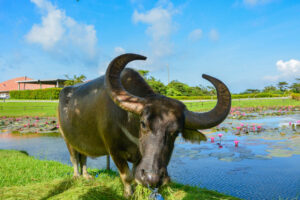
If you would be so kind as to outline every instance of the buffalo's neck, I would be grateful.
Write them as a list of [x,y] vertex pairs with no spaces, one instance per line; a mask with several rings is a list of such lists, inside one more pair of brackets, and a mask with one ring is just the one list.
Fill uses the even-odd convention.
[[129,161],[133,163],[137,163],[140,159],[139,148],[135,141],[138,140],[139,134],[139,116],[126,111],[117,106],[111,99],[108,94],[105,92],[98,96],[96,102],[97,102],[95,108],[89,108],[93,114],[96,119],[99,134],[106,140],[105,143],[109,143],[110,148],[112,148],[116,152],[120,152],[120,156]]

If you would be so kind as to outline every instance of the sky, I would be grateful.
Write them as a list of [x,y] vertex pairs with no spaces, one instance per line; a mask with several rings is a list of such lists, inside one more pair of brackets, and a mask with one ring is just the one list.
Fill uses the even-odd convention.
[[149,70],[151,75],[168,84],[168,67],[170,74],[170,80],[177,80],[193,86],[200,85],[211,85],[201,77],[203,73],[213,76],[223,81],[234,94],[249,89],[261,89],[269,85],[275,85],[280,81],[295,82],[295,78],[300,78],[300,1],[284,0],[168,0],[78,0],[24,0],[20,1],[0,0],[0,82],[17,77],[25,76],[35,79],[48,79],[65,78],[66,73],[70,76],[83,74],[90,80],[98,77],[104,74],[109,63],[114,57],[124,53],[137,53],[147,57],[147,61],[134,61],[127,66],[137,69]]

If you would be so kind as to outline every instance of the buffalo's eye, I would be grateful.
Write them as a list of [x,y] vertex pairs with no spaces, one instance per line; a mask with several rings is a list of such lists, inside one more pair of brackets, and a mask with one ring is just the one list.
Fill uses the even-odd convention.
[[142,128],[146,128],[146,126],[144,122],[143,121],[139,122],[141,123]]

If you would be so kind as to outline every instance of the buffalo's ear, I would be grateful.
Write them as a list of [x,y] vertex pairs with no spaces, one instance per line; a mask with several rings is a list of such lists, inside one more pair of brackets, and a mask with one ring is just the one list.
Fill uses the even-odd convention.
[[194,143],[200,143],[202,141],[207,141],[207,139],[205,135],[199,131],[197,130],[188,129],[184,129],[182,132],[182,137],[187,141]]

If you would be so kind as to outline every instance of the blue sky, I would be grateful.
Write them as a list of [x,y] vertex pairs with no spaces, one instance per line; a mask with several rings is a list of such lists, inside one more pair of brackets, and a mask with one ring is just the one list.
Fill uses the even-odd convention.
[[116,56],[122,53],[129,52],[141,54],[148,57],[146,62],[138,61],[128,65],[134,68],[150,70],[152,75],[167,83],[167,64],[170,69],[170,78],[192,85],[209,85],[200,76],[204,73],[217,77],[227,84],[232,92],[240,92],[250,88],[256,88],[261,89],[267,85],[275,84],[279,81],[294,82],[295,78],[300,78],[300,2],[284,0],[213,0],[209,1],[199,0],[162,0],[158,1],[146,0],[82,0],[78,2],[74,0],[26,0],[20,1],[0,0],[0,82],[20,76],[26,76],[36,79],[64,78],[64,74],[75,75],[84,74],[90,79],[96,78],[104,73],[109,62]]

